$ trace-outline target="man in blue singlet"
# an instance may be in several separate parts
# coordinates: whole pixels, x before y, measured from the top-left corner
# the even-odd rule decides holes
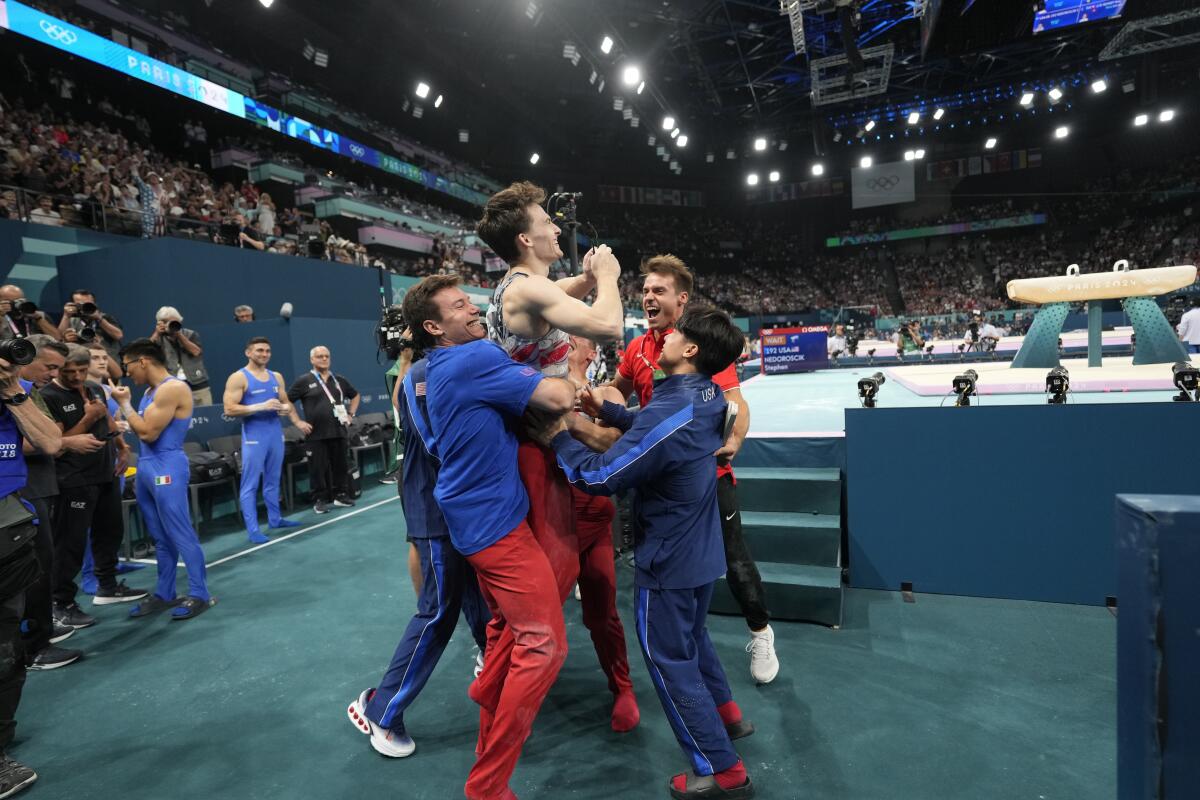
[[[182,445],[190,424],[193,402],[190,386],[167,372],[163,349],[152,340],[137,339],[121,351],[122,368],[136,384],[149,386],[136,412],[130,403],[131,391],[127,386],[112,385],[112,394],[131,428],[142,442],[136,477],[136,486],[139,508],[156,546],[158,580],[155,592],[132,609],[130,617],[142,617],[170,608],[173,620],[191,619],[206,610],[214,603],[207,589],[204,555],[191,522],[188,503],[189,466]],[[181,557],[184,562],[188,580],[188,596],[179,601],[176,595],[176,564]]]
[[[246,347],[247,365],[228,377],[223,397],[224,413],[229,416],[242,418],[242,471],[240,491],[240,504],[250,543],[261,544],[270,540],[260,531],[257,508],[257,497],[260,481],[267,508],[269,525],[272,529],[294,527],[301,523],[283,518],[280,512],[280,483],[284,449],[281,416],[287,415],[294,423],[300,422],[295,410],[288,400],[280,373],[266,369],[272,353],[270,343],[266,337],[254,337],[249,340]]]

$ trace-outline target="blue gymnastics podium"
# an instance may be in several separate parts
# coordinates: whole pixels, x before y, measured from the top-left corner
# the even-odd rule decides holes
[[[1196,577],[1200,572],[1200,495],[1117,495],[1116,547],[1118,558],[1118,797],[1122,800],[1179,800],[1196,797],[1200,786],[1200,604],[1196,598]]]

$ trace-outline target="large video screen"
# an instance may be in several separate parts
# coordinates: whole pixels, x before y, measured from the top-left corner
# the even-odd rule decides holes
[[[0,0],[0,27],[133,77],[309,144],[387,171],[411,181],[480,206],[486,203],[486,195],[383,153],[329,129],[324,128],[102,37],[14,0]]]
[[[1044,9],[1036,11],[1032,28],[1035,33],[1059,29],[1073,25],[1117,17],[1122,13],[1126,0],[1101,0],[1097,1],[1075,0],[1045,0]]]

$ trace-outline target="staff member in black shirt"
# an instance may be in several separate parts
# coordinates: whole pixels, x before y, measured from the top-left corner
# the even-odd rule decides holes
[[[79,628],[95,625],[95,619],[83,612],[75,601],[77,589],[74,579],[80,570],[90,528],[96,578],[99,586],[93,601],[97,605],[141,600],[148,593],[132,589],[116,580],[117,556],[123,536],[120,494],[116,475],[124,471],[129,450],[108,412],[106,398],[101,385],[85,380],[91,360],[90,351],[71,343],[66,361],[58,377],[42,390],[42,394],[64,437],[87,433],[106,444],[92,452],[65,452],[56,461],[59,495],[53,526],[56,537],[52,581],[55,621],[62,625]]]
[[[296,379],[288,391],[288,400],[302,403],[305,420],[298,425],[311,446],[310,475],[315,514],[327,513],[330,501],[334,506],[347,507],[355,505],[349,495],[349,480],[346,456],[347,429],[360,403],[360,395],[346,378],[332,373],[330,351],[325,346],[315,346],[310,352],[311,371]]]

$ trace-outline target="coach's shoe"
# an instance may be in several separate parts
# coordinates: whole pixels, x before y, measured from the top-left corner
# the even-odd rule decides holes
[[[136,590],[129,587],[122,581],[110,588],[100,588],[96,591],[93,601],[93,605],[99,605],[139,601],[147,596],[149,592],[142,590]]]
[[[303,526],[301,522],[285,518],[281,518],[278,523],[279,524],[269,526],[272,529],[280,529],[298,527]]]
[[[49,645],[30,658],[27,669],[34,671],[40,671],[51,670],[71,664],[83,657],[83,651],[60,648],[53,645]]]
[[[252,544],[264,544],[270,541],[270,537],[260,531],[248,531],[248,541]]]
[[[165,600],[157,595],[152,594],[148,598],[141,601],[129,611],[129,618],[137,618],[152,615],[176,606],[180,603],[180,598],[173,598],[169,600]]]
[[[36,781],[38,776],[32,769],[12,759],[4,754],[0,754],[0,798],[8,798],[23,790]]]
[[[337,507],[355,507],[355,502],[347,495],[340,495],[334,498],[333,505]]]
[[[349,719],[359,732],[370,736],[371,747],[382,755],[393,758],[403,758],[411,755],[415,750],[415,742],[403,731],[394,731],[381,728],[366,717],[365,708],[373,695],[375,689],[369,689],[362,692],[359,697],[350,704],[347,710]]]
[[[52,623],[52,631],[49,640],[50,644],[56,644],[72,636],[76,632],[73,627],[61,625],[57,623]]]
[[[750,671],[755,682],[759,684],[766,684],[772,682],[777,676],[780,666],[774,647],[774,637],[773,630],[770,625],[761,631],[751,631],[751,639],[744,650],[751,654],[750,663]]]
[[[755,730],[753,724],[744,718],[740,709],[735,701],[731,700],[716,708],[722,720],[727,734],[731,741],[745,737],[753,734]]]
[[[97,623],[97,619],[83,612],[76,602],[69,605],[63,606],[54,605],[52,614],[54,623],[61,626],[77,629],[89,627]]]
[[[313,510],[314,514],[325,514],[329,512],[329,508],[327,503],[321,500],[319,500],[314,503]]]
[[[746,800],[755,796],[754,788],[744,768],[743,763],[739,760],[735,766],[714,775],[698,776],[691,772],[680,774],[673,777],[669,785],[671,797],[677,800],[707,800],[711,799],[734,800]]]
[[[212,598],[205,600],[197,597],[189,596],[184,598],[171,610],[170,617],[172,621],[188,620],[198,616],[216,604],[216,599]]]

